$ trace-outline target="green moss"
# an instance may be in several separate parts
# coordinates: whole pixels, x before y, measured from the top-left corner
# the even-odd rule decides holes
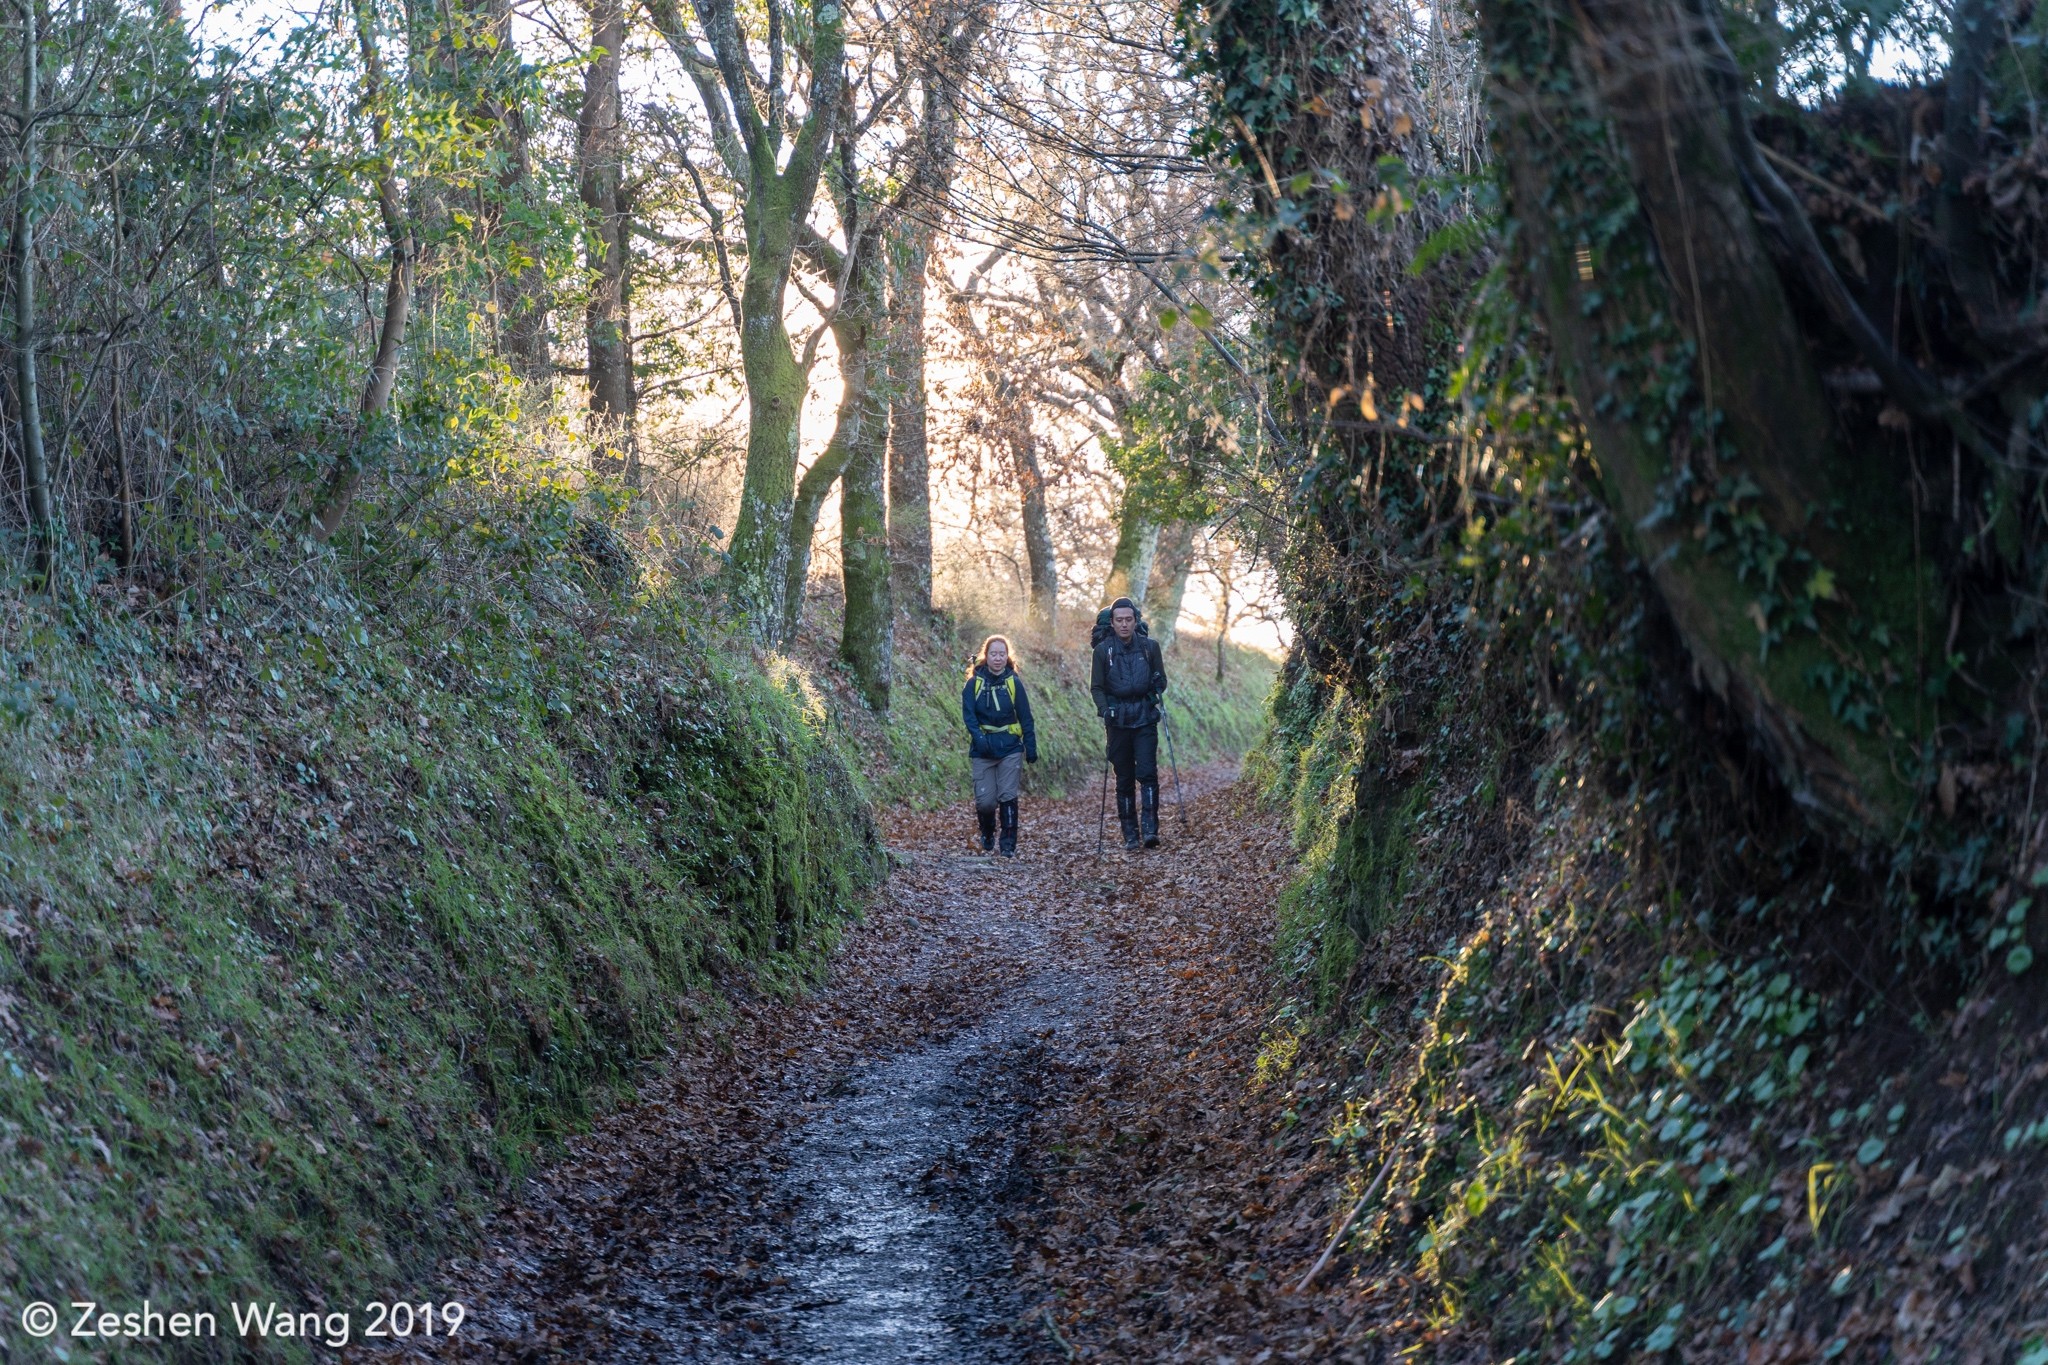
[[[1277,955],[1318,1010],[1327,1010],[1341,1000],[1361,951],[1391,925],[1401,912],[1412,857],[1412,821],[1427,799],[1426,783],[1401,786],[1387,783],[1366,763],[1374,713],[1340,686],[1324,686],[1305,671],[1291,668],[1274,686],[1268,731],[1250,767],[1263,799],[1289,811],[1293,842],[1299,852],[1301,871],[1282,895],[1278,911]]]
[[[206,619],[158,623],[81,607],[56,625],[35,604],[15,603],[0,638],[0,669],[33,697],[20,724],[0,738],[0,1241],[6,1299],[212,1305],[248,1298],[345,1303],[407,1284],[558,1139],[633,1093],[635,1078],[693,1020],[721,1008],[718,984],[739,971],[778,990],[806,979],[881,866],[870,820],[822,712],[797,675],[766,676],[743,650],[728,654],[684,599],[585,597],[573,583],[538,581],[460,604],[428,596],[370,618],[343,591],[281,611],[255,598],[218,602]]]

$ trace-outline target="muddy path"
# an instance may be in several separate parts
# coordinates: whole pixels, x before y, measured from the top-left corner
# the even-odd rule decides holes
[[[1026,804],[1021,856],[1005,861],[969,851],[970,810],[892,814],[885,822],[893,871],[863,922],[849,930],[823,987],[796,1003],[750,1003],[703,1039],[644,1103],[606,1119],[489,1226],[485,1246],[443,1268],[443,1285],[470,1305],[471,1319],[444,1358],[544,1360],[951,1362],[1060,1360],[1087,1353],[1098,1326],[1070,1308],[1060,1282],[1063,1257],[1041,1239],[1079,1144],[1101,1138],[1121,1164],[1144,1170],[1146,1134],[1068,1107],[1149,1047],[1215,1060],[1239,1078],[1247,1073],[1265,1005],[1260,977],[1283,850],[1245,809],[1226,767],[1185,774],[1186,831],[1168,809],[1165,848],[1096,858],[1096,801]]]

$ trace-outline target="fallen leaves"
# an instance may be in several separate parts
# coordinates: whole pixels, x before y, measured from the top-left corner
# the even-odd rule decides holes
[[[748,1001],[705,1028],[653,1099],[606,1119],[491,1224],[483,1249],[446,1267],[439,1295],[468,1301],[475,1316],[453,1350],[462,1359],[597,1357],[620,1360],[772,1355],[790,1318],[811,1310],[779,1271],[807,1189],[779,1157],[865,1066],[973,1028],[1050,971],[1072,975],[1078,988],[1058,997],[1064,1016],[1031,1033],[1037,1111],[1027,1125],[1025,1168],[1037,1198],[998,1193],[997,1227],[1012,1235],[1022,1302],[998,1359],[1347,1359],[1339,1344],[1358,1337],[1350,1292],[1295,1299],[1283,1287],[1312,1261],[1331,1228],[1309,1121],[1273,1133],[1282,1096],[1249,1090],[1268,1002],[1273,902],[1293,863],[1276,822],[1248,807],[1222,770],[1187,776],[1185,826],[1169,806],[1163,849],[1095,858],[1097,803],[1026,804],[1022,856],[1011,862],[965,851],[973,820],[964,809],[884,817],[895,873],[861,925],[848,932],[825,987],[806,998]],[[970,1149],[926,1171],[932,1207],[988,1178]]]

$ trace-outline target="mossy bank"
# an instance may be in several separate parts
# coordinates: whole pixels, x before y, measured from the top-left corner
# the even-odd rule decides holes
[[[100,590],[64,603],[10,595],[0,628],[7,727],[0,743],[0,1263],[9,1333],[25,1300],[212,1308],[251,1298],[336,1307],[418,1290],[420,1273],[560,1137],[629,1095],[674,1036],[716,1015],[732,991],[785,988],[814,968],[882,864],[864,799],[804,676],[722,639],[693,597],[622,570],[616,539],[557,518],[478,548],[464,567],[361,591],[329,563],[245,564],[208,594]],[[197,1353],[228,1356],[244,1348],[221,1338]]]
[[[1345,1240],[1350,1289],[1378,1301],[1387,1341],[1434,1360],[2048,1359],[2042,1342],[2048,1250],[2039,1193],[2048,1179],[2048,1064],[2028,930],[2048,871],[2038,852],[2000,872],[1977,840],[1928,854],[1926,867],[1816,836],[1711,700],[1655,684],[1676,642],[1650,611],[1566,617],[1586,601],[1629,604],[1640,585],[1599,560],[1545,570],[1548,613],[1486,615],[1484,595],[1418,592],[1362,613],[1364,649],[1342,679],[1297,658],[1285,672],[1251,777],[1292,813],[1305,868],[1283,903],[1278,945],[1294,993],[1267,1033],[1261,1075],[1282,1075],[1288,1120],[1311,1122],[1350,1174],[1332,1204],[1359,1213]]]

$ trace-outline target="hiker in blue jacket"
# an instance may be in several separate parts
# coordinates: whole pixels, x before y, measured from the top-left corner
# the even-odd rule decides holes
[[[969,667],[961,701],[963,721],[970,737],[970,764],[982,851],[994,848],[999,817],[1001,831],[1000,854],[1015,857],[1018,829],[1018,799],[1023,763],[1038,761],[1037,744],[1028,693],[1015,668],[1009,643],[1004,636],[992,635],[985,640],[974,663]]]

